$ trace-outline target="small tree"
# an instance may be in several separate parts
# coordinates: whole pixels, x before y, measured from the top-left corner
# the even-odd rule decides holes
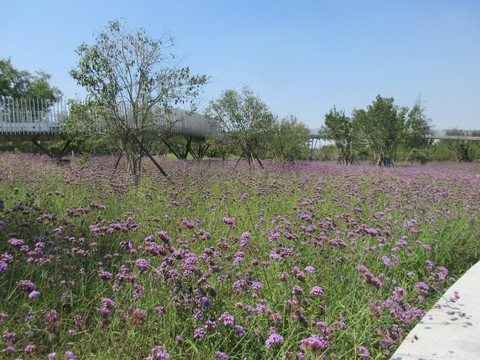
[[[310,132],[308,128],[304,123],[299,121],[294,115],[289,117],[280,119],[282,120],[275,119],[273,126],[272,137],[269,142],[270,146],[271,157],[276,158],[282,161],[287,161],[294,162],[295,160],[299,160],[305,157],[307,144],[310,138]]]
[[[78,84],[86,88],[91,106],[95,107],[106,132],[112,132],[117,136],[122,153],[126,156],[128,170],[138,179],[140,174],[141,160],[148,134],[158,130],[154,125],[167,120],[174,106],[187,103],[193,108],[193,100],[198,94],[200,87],[207,82],[207,76],[191,76],[188,67],[179,68],[174,61],[175,56],[168,51],[174,46],[172,35],[165,34],[159,39],[153,39],[147,36],[145,30],[129,31],[123,22],[112,21],[96,39],[96,43],[90,46],[85,43],[79,46],[76,52],[80,57],[77,67],[71,70],[71,74]]]
[[[218,127],[222,133],[228,136],[230,140],[239,150],[249,163],[256,160],[263,166],[260,160],[260,156],[266,151],[268,140],[272,132],[273,116],[266,104],[261,101],[260,98],[254,95],[251,89],[244,87],[241,93],[231,90],[224,91],[220,99],[211,102],[206,110],[206,115],[210,120],[213,126]]]
[[[432,137],[433,133],[431,125],[431,119],[427,118],[425,114],[425,108],[421,106],[421,102],[420,99],[417,99],[412,109],[408,113],[405,126],[406,126],[406,131],[404,139],[404,144],[409,148],[425,149],[430,146],[433,142]]]
[[[402,144],[407,154],[408,154],[406,160],[412,162],[417,161],[421,164],[424,164],[429,161],[428,149],[433,143],[433,134],[431,124],[430,125],[431,119],[428,119],[425,114],[425,108],[421,106],[421,101],[418,97],[413,107],[408,113],[405,125],[405,132],[403,138]]]
[[[394,98],[384,98],[378,95],[373,103],[367,107],[367,110],[354,110],[353,115],[353,121],[357,123],[361,135],[367,142],[369,146],[373,151],[376,165],[387,165],[392,164],[396,154],[397,149],[405,132],[406,116],[408,109],[404,107],[400,108],[394,104]]]
[[[352,119],[346,116],[344,111],[337,111],[335,105],[324,117],[324,124],[320,130],[324,135],[325,139],[333,140],[338,151],[339,155],[339,161],[341,161],[348,165],[353,163],[355,155],[355,148],[359,141],[358,131],[357,130],[355,124]]]

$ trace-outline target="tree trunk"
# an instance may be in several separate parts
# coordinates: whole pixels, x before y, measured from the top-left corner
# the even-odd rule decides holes
[[[125,144],[125,153],[127,165],[127,172],[133,176],[136,184],[138,183],[140,177],[141,171],[141,152],[139,148],[135,143],[135,142],[132,136]]]

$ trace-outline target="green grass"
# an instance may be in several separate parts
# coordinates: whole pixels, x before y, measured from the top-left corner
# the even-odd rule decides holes
[[[1,334],[15,332],[15,341],[1,340],[0,351],[10,346],[15,350],[5,358],[45,358],[54,351],[62,360],[68,350],[81,359],[142,359],[151,355],[154,346],[162,346],[173,359],[213,359],[216,351],[224,352],[231,359],[292,358],[301,353],[308,358],[362,359],[359,346],[367,347],[372,358],[387,359],[418,320],[453,282],[480,258],[479,227],[480,186],[475,174],[478,168],[458,169],[447,167],[380,169],[366,166],[346,167],[304,162],[293,167],[271,163],[265,169],[250,168],[242,162],[186,162],[158,159],[174,181],[168,182],[148,163],[138,186],[121,169],[114,171],[114,158],[73,159],[70,164],[59,166],[39,156],[2,154],[0,165],[0,196],[6,207],[0,214],[0,254],[9,269],[0,275],[0,312],[7,315],[0,324]],[[301,342],[315,333],[330,343],[327,348],[313,353],[301,348]],[[16,285],[22,279],[35,283],[40,296],[32,299]],[[272,328],[285,340],[269,348],[265,345]],[[208,330],[203,338],[194,338],[195,329],[205,328],[207,320],[214,321],[216,328]],[[101,315],[103,297],[116,302],[108,315]],[[366,266],[369,275],[381,282],[381,287],[375,287],[360,270],[359,266]],[[223,325],[219,319],[225,311],[234,317],[234,325]],[[314,285],[323,288],[325,297],[308,295]],[[134,310],[144,310],[147,317],[139,322],[135,320]],[[8,243],[13,238],[22,239],[28,250]],[[420,281],[430,286],[427,295],[415,286]],[[58,319],[50,322],[45,317],[52,309],[58,313]],[[169,245],[162,242],[159,231],[165,231],[171,240]],[[147,272],[137,265],[138,258],[148,261]],[[234,286],[239,279],[245,281],[242,291],[236,292]],[[391,342],[379,335],[379,329],[387,329]],[[325,322],[328,335],[312,323]],[[240,240],[245,231],[251,235],[247,245]],[[30,355],[23,351],[28,344],[37,347]],[[246,335],[240,336],[233,326],[242,326]],[[294,286],[303,288],[303,294],[293,295]],[[276,312],[283,318],[279,324],[271,317]],[[374,306],[379,306],[382,316],[374,316]],[[103,270],[112,274],[112,278],[99,276]],[[314,275],[304,269],[309,266],[316,268]],[[446,278],[441,277],[442,267],[448,270]],[[157,240],[149,243],[144,240],[153,235]],[[147,250],[153,243],[161,251]],[[235,219],[233,227],[223,218]],[[406,293],[397,297],[398,287]],[[36,320],[24,321],[31,314]],[[278,278],[288,273],[288,280]],[[295,300],[296,306],[285,303]]]

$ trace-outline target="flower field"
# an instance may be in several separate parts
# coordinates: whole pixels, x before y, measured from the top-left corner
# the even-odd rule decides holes
[[[388,359],[403,338],[454,281],[480,258],[480,164],[382,169],[369,166],[336,166],[313,162],[290,165],[271,163],[261,170],[242,163],[205,160],[197,162],[158,159],[171,178],[166,179],[148,162],[137,186],[121,166],[115,171],[113,157],[73,158],[69,164],[58,165],[42,156],[22,154],[0,154],[0,357],[11,359]]]

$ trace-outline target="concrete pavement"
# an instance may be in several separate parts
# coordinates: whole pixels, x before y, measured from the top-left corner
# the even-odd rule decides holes
[[[433,360],[444,359],[467,360],[480,360],[480,261],[451,286],[437,303],[441,308],[434,307],[412,330],[391,358],[391,360]],[[451,299],[455,299],[455,292],[458,292],[459,298],[452,303]]]

